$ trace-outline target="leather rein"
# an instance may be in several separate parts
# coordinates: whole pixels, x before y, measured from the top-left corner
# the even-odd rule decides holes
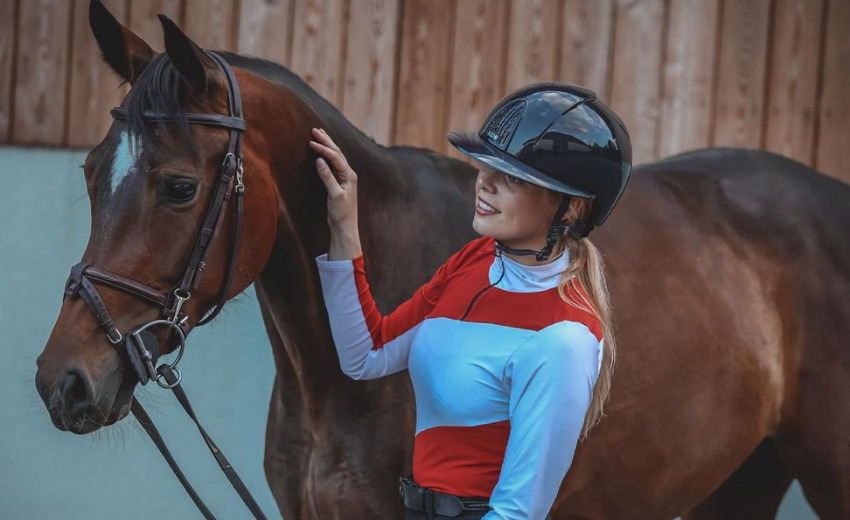
[[[185,349],[186,336],[190,328],[188,315],[184,312],[184,305],[198,285],[206,263],[212,241],[217,234],[231,198],[235,196],[235,226],[226,273],[215,308],[198,322],[197,326],[209,323],[221,310],[226,301],[235,270],[241,239],[244,200],[242,137],[245,130],[239,86],[234,71],[224,59],[216,53],[204,51],[225,72],[229,115],[186,113],[188,123],[229,129],[230,140],[208,208],[183,275],[167,293],[112,272],[81,262],[74,266],[66,283],[64,295],[70,298],[80,297],[90,308],[109,341],[118,348],[122,344],[135,374],[143,386],[154,379],[161,387],[171,389],[186,412],[195,423],[208,447],[233,487],[257,520],[267,519],[233,468],[200,424],[180,383],[182,375],[177,366]],[[115,289],[162,308],[159,318],[140,326],[123,336],[115,325],[94,285],[100,285]],[[144,428],[206,520],[216,520],[189,483],[172,456],[150,417],[134,395],[130,410]],[[169,339],[176,335],[179,343],[175,360],[154,367],[160,352],[159,342],[150,329],[158,327],[170,329]],[[146,121],[156,123],[172,123],[168,116],[160,112],[146,111],[142,114]],[[127,109],[116,107],[109,112],[115,120],[128,120]]]

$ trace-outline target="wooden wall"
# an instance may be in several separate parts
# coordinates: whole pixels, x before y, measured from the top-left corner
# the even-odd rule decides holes
[[[445,133],[451,129],[476,129],[493,104],[507,92],[531,81],[558,79],[591,87],[623,117],[632,135],[636,163],[645,162],[689,149],[711,146],[755,147],[783,154],[850,182],[850,169],[842,153],[850,134],[850,0],[107,0],[113,13],[157,49],[163,48],[157,12],[169,14],[200,44],[269,58],[292,68],[339,108],[358,126],[381,143],[418,145],[459,156],[446,144]],[[100,59],[87,22],[88,0],[0,0],[0,142],[87,147],[99,141],[109,124],[108,110],[126,91]]]

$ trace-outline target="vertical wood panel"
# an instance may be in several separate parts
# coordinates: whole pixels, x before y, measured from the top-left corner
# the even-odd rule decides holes
[[[612,28],[613,0],[565,0],[562,19],[563,33],[561,41],[559,76],[565,82],[582,85],[595,91],[603,101],[609,101],[611,93],[609,68],[612,48]]]
[[[823,89],[819,107],[819,123],[817,149],[814,165],[821,171],[850,183],[850,169],[847,162],[847,151],[850,140],[850,38],[847,31],[850,26],[850,3],[846,0],[829,0],[822,77]]]
[[[770,0],[740,0],[732,2],[727,0],[724,4],[721,32],[721,46],[716,99],[715,128],[712,142],[714,146],[732,146],[758,148],[761,142],[762,129],[762,117],[766,102],[764,98],[770,9]]]
[[[0,142],[7,142],[10,136],[11,124],[11,113],[13,105],[14,76],[13,72],[15,45],[14,37],[16,30],[16,8],[17,0],[0,0]]]
[[[21,2],[16,64],[15,109],[13,128],[14,142],[28,144],[37,143],[55,145],[61,144],[65,127],[69,36],[71,2],[64,0],[27,0]]]
[[[508,93],[531,82],[555,80],[557,76],[558,18],[558,2],[554,0],[513,0],[510,16],[505,89]],[[500,36],[491,33],[490,37],[497,41]]]
[[[344,114],[360,129],[380,143],[389,144],[392,132],[393,111],[395,96],[395,82],[397,71],[397,51],[400,0],[351,0],[349,29],[345,63],[345,86],[342,106]]]
[[[71,61],[72,62],[69,99],[69,112],[67,133],[69,146],[91,146],[101,141],[112,122],[109,110],[112,106],[118,105],[126,92],[127,88],[119,88],[120,79],[101,58],[101,53],[89,25],[88,15],[89,7],[88,2],[77,0],[74,5],[73,20],[73,40]],[[108,0],[103,3],[120,22],[126,23],[126,0]]]
[[[236,46],[236,38],[235,34],[237,15],[235,0],[185,0],[185,5],[183,27],[184,32],[201,47],[212,50],[233,50]]]
[[[661,130],[656,157],[663,157],[687,150],[708,146],[710,142],[710,131],[713,109],[711,96],[714,76],[715,50],[719,4],[718,0],[673,0],[670,4],[669,29],[666,47],[665,61],[663,65],[663,96],[661,106]]]
[[[806,163],[811,160],[814,142],[818,72],[822,27],[823,0],[774,0],[776,12],[772,31],[770,76],[768,83],[768,112],[764,148]]]
[[[289,66],[291,62],[292,24],[292,12],[294,0],[240,0],[240,7],[237,51],[241,53],[261,57]]]
[[[448,56],[450,40],[450,18],[453,0],[407,0],[404,7],[401,38],[401,52],[394,134],[393,143],[406,144],[424,147],[441,152],[445,151],[445,107],[447,102]]]
[[[294,15],[292,61],[292,70],[298,74],[320,94],[338,107],[342,100],[342,81],[344,39],[346,34],[345,19],[346,0],[295,0]]]
[[[478,130],[487,114],[504,93],[503,81],[504,75],[506,47],[501,40],[494,41],[493,34],[506,34],[506,28],[509,0],[459,0],[456,7],[452,56],[451,90],[447,130]],[[467,160],[465,156],[448,144],[447,149],[450,156]]]
[[[664,32],[664,0],[644,0],[636,1],[618,0],[616,8],[615,43],[613,66],[611,106],[624,121],[630,133],[633,150],[633,162],[638,163],[654,160],[656,151],[656,135],[658,130],[660,109],[660,72],[662,52],[662,36]]]
[[[130,0],[130,11],[129,28],[146,42],[152,48],[160,51],[164,49],[162,29],[156,14],[163,13],[178,24],[182,24],[181,14],[182,4],[181,0]]]

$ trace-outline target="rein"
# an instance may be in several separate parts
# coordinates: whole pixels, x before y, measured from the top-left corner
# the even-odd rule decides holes
[[[218,231],[230,199],[235,195],[235,227],[226,273],[215,308],[198,322],[197,327],[208,323],[222,310],[234,275],[241,238],[244,203],[242,136],[245,129],[239,87],[234,71],[223,58],[212,52],[204,51],[223,71],[227,80],[228,115],[187,113],[186,118],[189,123],[229,129],[230,141],[219,172],[219,177],[194,247],[183,275],[167,293],[109,271],[81,262],[74,266],[66,283],[64,295],[70,298],[80,297],[90,308],[109,341],[117,347],[122,344],[135,374],[143,386],[153,379],[159,386],[172,390],[183,408],[195,423],[208,447],[231,484],[257,520],[267,520],[257,503],[226,458],[200,424],[180,383],[183,376],[177,366],[182,357],[189,328],[189,318],[182,308],[198,285],[206,264],[210,246]],[[160,317],[143,325],[124,335],[116,328],[94,284],[115,289],[162,308]],[[131,411],[146,431],[206,520],[217,520],[192,487],[172,456],[152,420],[139,401],[133,396]],[[154,368],[159,352],[159,342],[150,329],[162,326],[170,330],[169,338],[176,334],[179,341],[176,358],[169,364],[164,363]],[[172,123],[168,116],[160,112],[145,111],[142,116],[147,122]],[[127,109],[116,107],[109,112],[115,120],[128,120]]]

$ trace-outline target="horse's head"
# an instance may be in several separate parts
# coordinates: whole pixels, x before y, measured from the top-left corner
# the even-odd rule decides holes
[[[138,283],[165,297],[162,305],[149,298],[94,278],[99,302],[66,293],[58,319],[37,364],[36,386],[57,428],[85,434],[126,416],[138,378],[131,366],[123,343],[110,338],[96,310],[100,305],[122,335],[163,316],[164,309],[174,309],[175,293],[198,246],[199,233],[221,178],[222,166],[231,147],[232,129],[199,124],[185,113],[229,115],[227,76],[214,57],[205,53],[172,22],[161,15],[167,52],[157,55],[143,40],[123,26],[96,0],[90,6],[90,24],[107,64],[132,87],[121,105],[126,112],[121,111],[102,142],[89,152],[84,167],[92,218],[91,235],[81,261],[100,271]],[[270,255],[275,235],[275,188],[268,175],[259,175],[252,167],[251,132],[246,133],[243,154],[246,164],[243,228],[252,229],[236,255],[233,251],[236,203],[227,205],[198,271],[204,275],[183,286],[189,295],[179,312],[186,317],[180,328],[188,330],[222,299],[239,293],[257,277]],[[175,349],[180,343],[174,326],[149,328],[162,355]],[[223,289],[231,257],[236,268],[228,291]],[[235,175],[225,192],[234,200],[238,181]],[[150,112],[166,113],[168,122],[151,121]],[[251,88],[249,74],[238,74],[244,91]]]

